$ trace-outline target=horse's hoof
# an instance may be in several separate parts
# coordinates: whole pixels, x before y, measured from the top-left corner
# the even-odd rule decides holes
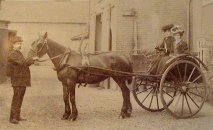
[[[73,114],[69,116],[68,120],[76,121],[77,117],[77,115],[75,114]]]
[[[72,116],[71,114],[67,120],[69,120],[69,122],[72,118]]]
[[[62,117],[61,120],[68,120],[68,117]]]
[[[129,118],[131,115],[131,113],[120,112],[122,113],[119,115],[119,118],[126,119],[124,118]]]
[[[130,115],[132,114],[126,113],[126,117],[128,117],[128,118],[132,116]]]
[[[123,112],[121,112],[121,114],[119,116],[120,119],[125,119],[126,118],[126,114]]]
[[[62,116],[61,120],[67,120],[67,118],[63,117]]]
[[[64,114],[61,119],[62,120],[67,120],[69,118],[70,114]]]
[[[121,114],[117,117],[120,119],[123,118]]]
[[[76,121],[77,117],[76,117],[72,119],[72,121]]]

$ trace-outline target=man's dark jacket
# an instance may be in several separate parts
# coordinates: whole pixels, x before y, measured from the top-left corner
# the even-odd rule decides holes
[[[167,49],[165,55],[169,55],[169,54],[174,52],[173,49],[174,51],[173,43],[175,39],[173,38],[175,37],[169,36],[167,38],[166,36],[163,40],[163,41],[159,47],[162,48],[163,48]]]
[[[23,55],[20,51],[16,50],[12,50],[8,57],[7,75],[11,77],[11,83],[13,87],[30,86],[31,86],[31,77],[30,73],[29,66],[34,63],[33,59],[31,58],[29,58],[25,59]]]

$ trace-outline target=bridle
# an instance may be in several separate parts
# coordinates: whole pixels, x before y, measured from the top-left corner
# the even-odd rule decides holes
[[[48,41],[46,38],[45,41],[43,43],[41,48],[37,51],[31,48],[29,49],[32,51],[37,54],[35,55],[38,56],[38,54],[42,51],[46,44],[47,50],[49,49],[48,42]],[[67,52],[68,54],[67,50],[66,52],[58,55],[51,58],[46,59],[42,60],[37,60],[37,62],[45,62],[46,61],[55,59],[65,55]]]
[[[42,45],[42,46],[38,51],[33,49],[31,46],[30,50],[32,51],[37,54],[36,55],[37,57],[39,52],[40,53],[43,49],[46,44],[47,46],[47,51],[48,49],[47,38]]]

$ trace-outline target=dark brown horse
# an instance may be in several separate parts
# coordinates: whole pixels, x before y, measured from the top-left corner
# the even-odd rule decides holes
[[[94,55],[89,55],[89,59],[90,65],[88,66],[82,65],[82,56],[78,53],[72,50],[68,51],[68,49],[54,41],[47,38],[47,32],[45,35],[40,37],[32,43],[31,47],[30,55],[41,57],[46,54],[49,56],[56,69],[58,78],[62,82],[63,88],[63,95],[65,106],[65,112],[62,118],[64,120],[69,119],[76,120],[78,113],[75,101],[75,87],[77,83],[85,83],[92,84],[100,82],[110,77],[112,77],[117,84],[118,84],[121,89],[123,98],[123,104],[120,115],[123,118],[130,117],[132,112],[132,106],[130,100],[130,90],[127,88],[126,81],[131,82],[131,78],[127,76],[122,76],[117,73],[117,71],[123,72],[127,72],[132,73],[132,67],[129,57],[123,55],[110,52],[109,53],[105,53]],[[72,108],[71,110],[69,101],[71,102]],[[66,57],[67,51],[69,56]],[[103,69],[96,69],[98,68],[105,68]],[[107,71],[112,70],[114,71]]]

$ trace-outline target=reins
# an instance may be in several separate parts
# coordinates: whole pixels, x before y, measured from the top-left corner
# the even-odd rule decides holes
[[[89,71],[88,69],[93,69],[100,70],[108,72],[111,72],[115,74],[116,76],[123,77],[139,76],[150,77],[154,77],[159,78],[163,75],[150,75],[146,74],[134,73],[122,71],[115,70],[104,68],[93,66],[87,66],[77,67],[68,65],[68,67],[73,69],[80,70],[82,72],[97,76],[113,76],[110,74],[102,74]],[[84,69],[85,67],[86,69],[86,70]]]

